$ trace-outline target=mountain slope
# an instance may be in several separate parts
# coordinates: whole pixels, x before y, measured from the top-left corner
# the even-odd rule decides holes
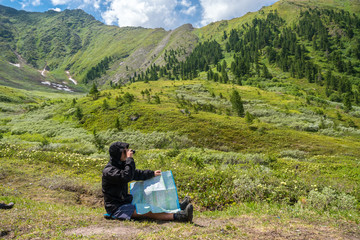
[[[269,13],[276,12],[285,22],[282,28],[286,26],[291,27],[299,23],[300,12],[315,8],[319,9],[348,10],[352,13],[358,13],[359,3],[355,1],[332,1],[328,0],[314,1],[301,1],[283,0],[254,13],[250,13],[241,18],[213,23],[199,29],[193,29],[190,25],[185,25],[173,31],[167,32],[162,29],[122,28],[107,26],[97,21],[91,16],[80,10],[67,10],[60,13],[49,11],[45,13],[29,13],[5,7],[0,7],[1,17],[0,28],[2,33],[0,43],[3,59],[16,64],[18,60],[17,52],[31,66],[39,70],[47,68],[55,81],[71,83],[68,78],[66,71],[80,83],[87,83],[94,80],[101,85],[113,83],[132,81],[140,74],[155,64],[161,66],[168,64],[165,60],[166,52],[176,51],[174,57],[183,60],[190,54],[200,39],[202,42],[213,39],[221,44],[222,49],[226,48],[226,41],[223,36],[225,32],[228,36],[232,30],[238,30],[251,25],[254,19],[266,19]],[[313,55],[317,51],[307,48],[306,50],[310,52],[309,56],[317,61],[323,61],[320,56]],[[344,52],[354,51],[357,42],[353,41],[350,45],[345,45]],[[336,27],[325,25],[329,30],[330,35],[340,27],[338,22]],[[280,72],[270,66],[271,72]],[[228,61],[235,61],[231,57]],[[326,66],[326,68],[333,68],[333,66]],[[356,61],[353,66],[358,66]],[[306,41],[301,43],[307,45]]]
[[[0,41],[1,45],[3,59],[13,63],[17,63],[16,51],[20,54],[28,64],[39,70],[45,68],[51,72],[59,79],[66,80],[65,70],[69,70],[72,76],[80,82],[86,78],[86,74],[106,57],[112,57],[111,64],[116,74],[109,74],[112,81],[117,82],[119,78],[128,75],[124,69],[128,64],[133,69],[143,69],[151,63],[158,50],[164,50],[158,44],[162,45],[170,33],[162,29],[150,29],[138,28],[107,26],[97,21],[91,16],[80,10],[66,10],[60,13],[52,11],[41,13],[29,13],[22,11],[17,11],[8,7],[0,6],[0,25],[1,37]],[[187,42],[181,42],[176,45],[188,49]],[[191,32],[192,28],[185,28],[181,31]],[[133,58],[127,59],[127,58],[133,54]],[[123,67],[118,67],[121,62]],[[196,41],[195,36],[191,37]],[[120,70],[120,75],[117,74]]]
[[[286,0],[281,0],[270,6],[264,7],[260,10],[256,12],[250,12],[243,16],[239,18],[235,18],[231,20],[225,20],[211,23],[208,25],[198,29],[197,28],[195,32],[200,38],[205,40],[210,38],[214,38],[219,41],[221,41],[223,35],[223,31],[228,31],[229,33],[231,29],[236,29],[247,23],[250,24],[253,19],[257,17],[262,18],[272,11],[277,11],[280,17],[284,19],[289,25],[299,17],[301,11],[311,8],[324,8],[336,10],[343,10],[348,11],[351,13],[360,14],[360,3],[355,0]]]

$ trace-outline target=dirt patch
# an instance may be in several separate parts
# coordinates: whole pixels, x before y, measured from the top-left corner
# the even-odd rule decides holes
[[[155,221],[148,220],[132,221],[106,220],[105,219],[103,223],[69,230],[65,232],[68,236],[72,235],[83,236],[87,237],[96,235],[100,237],[97,239],[137,239],[139,235],[145,236],[149,233],[156,233],[161,230],[168,228],[173,228],[177,224],[173,222]]]
[[[135,239],[141,236],[145,239],[152,239],[156,233],[161,232],[166,235],[159,237],[162,239],[172,236],[177,236],[174,238],[180,238],[187,239],[192,237],[201,239],[209,237],[216,239],[359,239],[360,234],[348,234],[345,229],[337,228],[320,224],[309,223],[305,221],[296,219],[288,220],[282,220],[276,217],[268,216],[264,217],[244,216],[231,218],[221,218],[201,217],[195,218],[193,224],[186,224],[173,222],[135,221],[125,222],[114,220],[105,221],[104,224],[85,227],[70,230],[65,234],[83,236],[87,237],[97,235],[102,239],[109,239],[113,238],[120,239]]]
[[[221,220],[205,218],[199,218],[196,223],[207,228],[211,228],[211,226],[219,226],[221,232],[225,234],[237,231],[243,233],[245,239],[356,239],[353,237],[360,237],[345,232],[339,229],[319,224],[309,223],[295,219],[288,221],[283,221],[276,217],[263,217],[258,218],[250,216],[243,216],[245,217],[230,218]]]
[[[117,238],[118,239],[129,239],[134,238],[143,231],[133,226],[127,226],[119,224],[118,226],[114,226],[106,225],[108,226],[101,225],[97,225],[79,228],[67,231],[66,233],[67,235],[88,236],[96,235],[113,236]]]

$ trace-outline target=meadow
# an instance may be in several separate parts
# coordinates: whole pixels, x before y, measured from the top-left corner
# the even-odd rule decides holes
[[[168,223],[162,226],[155,222],[121,223],[122,230],[130,231],[133,238],[152,239],[162,234],[163,238],[176,238],[188,233],[195,238],[232,238],[239,235],[243,238],[256,237],[300,238],[304,236],[323,238],[326,231],[336,238],[359,237],[360,171],[358,153],[360,148],[358,127],[357,106],[350,112],[344,112],[341,104],[325,101],[308,100],[304,97],[255,87],[224,84],[204,80],[201,76],[195,81],[175,81],[163,80],[147,83],[139,82],[124,86],[120,89],[104,90],[95,98],[91,95],[52,95],[47,93],[50,97],[24,91],[2,91],[2,103],[0,158],[1,201],[16,203],[15,209],[3,212],[4,223],[1,227],[2,237],[24,239],[45,237],[54,239],[91,237],[109,239],[111,235],[107,229],[119,227],[119,223],[107,222],[101,218],[103,213],[101,186],[101,172],[108,160],[107,148],[114,141],[127,141],[137,152],[135,156],[137,167],[141,169],[151,169],[172,170],[178,188],[179,198],[190,195],[196,208],[195,225]],[[229,99],[232,89],[237,89],[242,97],[244,108],[252,117],[248,119],[235,116]],[[303,235],[296,235],[288,229],[302,229]],[[327,230],[315,230],[316,224],[322,224]],[[148,232],[143,229],[153,229],[152,233]],[[281,228],[274,234],[274,228]]]
[[[360,239],[360,84],[360,31],[359,4],[351,0],[319,0],[315,1],[283,0],[237,19],[216,22],[199,29],[184,25],[172,31],[131,27],[106,26],[81,10],[65,10],[61,12],[29,13],[0,6],[1,31],[0,77],[0,202],[15,202],[14,209],[1,211],[0,238],[9,239],[320,239]],[[135,159],[137,168],[173,172],[180,199],[190,195],[195,208],[194,222],[190,224],[147,221],[122,222],[105,220],[101,184],[102,170],[109,160],[108,147],[115,141],[127,141],[136,152]],[[73,92],[63,92],[51,87],[51,83],[68,85]],[[69,81],[69,74],[77,80],[78,86]]]

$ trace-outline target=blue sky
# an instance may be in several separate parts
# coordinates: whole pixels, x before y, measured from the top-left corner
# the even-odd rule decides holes
[[[0,0],[0,4],[22,10],[37,12],[43,12],[50,9],[58,11],[62,11],[66,9],[82,9],[104,23],[109,25],[128,26],[140,26],[148,28],[153,28],[162,27],[168,30],[176,28],[186,23],[190,23],[196,27],[201,27],[215,21],[232,19],[243,15],[250,11],[257,11],[263,6],[267,6],[272,4],[279,0],[46,0]]]

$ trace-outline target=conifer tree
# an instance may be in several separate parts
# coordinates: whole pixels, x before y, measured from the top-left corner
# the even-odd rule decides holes
[[[93,141],[95,145],[99,152],[102,152],[104,149],[105,145],[104,141],[97,133],[96,129],[94,127],[93,132],[93,139],[94,137]]]
[[[104,110],[108,110],[109,109],[109,105],[106,99],[105,100],[104,98],[102,107]]]
[[[246,110],[245,116],[245,120],[248,124],[252,124],[253,122],[254,116],[247,111]]]
[[[220,63],[218,63],[217,66],[217,71],[220,72],[221,72],[222,67]]]
[[[75,115],[75,117],[79,120],[81,120],[83,116],[83,114],[81,109],[78,105],[76,108]]]
[[[130,94],[131,93],[126,92],[123,97],[124,100],[128,103],[129,103],[133,102],[135,98],[134,95]]]
[[[221,75],[222,81],[220,82],[227,83],[229,80],[229,78],[227,73],[225,69],[223,69]]]
[[[223,38],[223,40],[226,40],[227,39],[227,35],[226,31],[224,31]]]
[[[263,65],[262,72],[263,74],[262,75],[263,77],[268,79],[272,78],[272,76],[269,72],[267,67],[264,63]]]
[[[152,97],[154,98],[156,104],[160,104],[161,103],[160,98],[158,94],[154,94],[156,95]]]
[[[76,98],[73,98],[72,103],[73,108],[75,106],[77,102]]]
[[[345,112],[348,112],[352,110],[352,108],[351,97],[349,93],[346,93],[344,99],[344,108]]]
[[[122,131],[122,128],[121,127],[119,118],[116,118],[115,127],[118,131]]]
[[[239,94],[237,90],[233,89],[230,99],[230,101],[232,104],[232,106],[238,116],[243,117],[244,115],[244,109],[240,94]]]
[[[99,92],[95,83],[93,83],[92,87],[89,92],[89,93],[93,98],[95,100],[98,98],[99,94]]]

